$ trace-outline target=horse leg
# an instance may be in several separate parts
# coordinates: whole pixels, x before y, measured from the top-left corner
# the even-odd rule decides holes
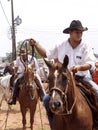
[[[30,126],[31,130],[33,130],[34,117],[35,112],[36,108],[36,106],[34,106],[30,108]]]
[[[0,111],[1,109],[2,103],[4,98],[4,94],[3,94],[1,99],[0,100]]]
[[[9,87],[5,88],[5,100],[8,101],[9,95],[9,88],[7,88]]]
[[[32,108],[30,111],[30,126],[31,130],[33,130],[34,117],[34,110]]]
[[[4,90],[4,88],[0,86],[0,108],[1,110],[2,103],[5,95]]]
[[[8,103],[8,102],[12,97],[12,93],[9,87],[7,87],[6,89],[5,87],[5,92],[4,97],[6,102]],[[11,105],[8,104],[8,109],[11,110]]]
[[[24,130],[26,129],[26,108],[23,106],[21,106],[22,119],[23,129]]]

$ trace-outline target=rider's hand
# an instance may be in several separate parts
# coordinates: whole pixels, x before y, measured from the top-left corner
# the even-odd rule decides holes
[[[31,46],[35,45],[36,41],[34,39],[30,39],[29,42],[30,46]]]
[[[80,67],[79,65],[75,66],[74,66],[69,69],[74,73],[77,73],[79,71]]]

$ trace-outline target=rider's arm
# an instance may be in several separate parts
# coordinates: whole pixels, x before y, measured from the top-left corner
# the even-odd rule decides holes
[[[83,71],[90,70],[92,66],[89,64],[85,64],[83,65],[77,65],[70,68],[71,71],[75,73],[77,73],[79,71]]]

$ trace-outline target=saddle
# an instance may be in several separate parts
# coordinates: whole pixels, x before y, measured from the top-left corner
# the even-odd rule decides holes
[[[77,76],[75,76],[76,87],[77,86],[78,86],[80,90],[80,91],[87,101],[92,111],[93,115],[94,126],[96,126],[96,124],[98,128],[98,104],[97,105],[96,100],[98,97],[96,95],[96,91],[93,87],[89,82],[83,80],[83,77]]]

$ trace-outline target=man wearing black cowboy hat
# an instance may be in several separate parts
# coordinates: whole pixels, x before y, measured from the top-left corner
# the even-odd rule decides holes
[[[71,71],[75,73],[75,75],[79,76],[84,77],[84,80],[88,81],[94,88],[95,90],[96,88],[96,94],[98,98],[98,85],[93,82],[90,74],[90,70],[94,70],[95,69],[95,65],[96,59],[94,56],[92,48],[82,40],[82,38],[83,32],[88,30],[88,28],[87,27],[83,27],[81,22],[78,20],[73,20],[70,24],[70,26],[62,31],[64,32],[62,33],[69,34],[70,37],[65,41],[51,50],[47,50],[47,51],[33,39],[30,39],[29,43],[30,43],[31,47],[33,44],[38,51],[43,57],[46,57],[50,59],[55,59],[62,63],[65,55],[68,55],[69,59],[69,63],[68,67],[72,70]],[[46,102],[49,102],[49,96],[48,94],[45,98],[44,96],[44,103],[47,110],[49,108],[47,104],[49,104]],[[50,125],[51,127],[51,117],[49,117],[49,119]],[[98,104],[98,103],[96,100],[97,104]],[[48,113],[48,110],[47,111]]]
[[[70,32],[70,31],[74,30],[78,30],[84,32],[82,31],[87,31],[89,29],[87,27],[83,27],[81,22],[78,20],[73,20],[68,28],[64,29],[63,32],[64,33],[69,34]]]

